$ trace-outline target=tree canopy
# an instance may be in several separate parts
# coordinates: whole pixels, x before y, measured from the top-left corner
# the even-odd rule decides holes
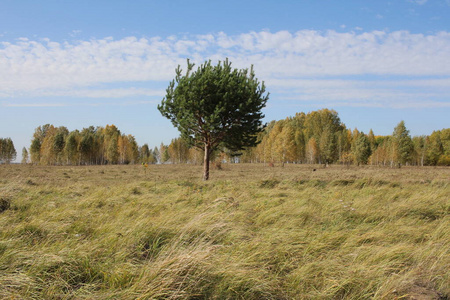
[[[209,163],[212,152],[219,147],[225,147],[230,150],[236,151],[257,145],[257,134],[264,129],[262,122],[263,115],[261,111],[265,106],[268,99],[268,92],[266,95],[264,83],[260,83],[256,77],[253,68],[240,70],[232,68],[227,58],[223,63],[219,61],[218,65],[213,66],[210,61],[203,63],[197,70],[193,71],[194,64],[187,61],[187,72],[183,75],[180,66],[176,69],[176,77],[168,86],[166,95],[158,107],[162,115],[169,119],[180,132],[182,138],[192,146],[203,149],[204,153],[204,169],[203,180],[209,180]]]

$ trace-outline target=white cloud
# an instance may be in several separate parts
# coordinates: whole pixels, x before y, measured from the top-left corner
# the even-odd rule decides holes
[[[427,90],[419,96],[427,96],[431,87],[440,90],[431,97],[449,99],[450,57],[450,32],[440,32],[428,35],[411,33],[406,31],[387,32],[383,31],[362,32],[357,28],[358,32],[339,33],[334,31],[323,32],[308,30],[295,32],[281,31],[273,33],[266,31],[229,35],[223,32],[215,34],[182,37],[172,36],[166,38],[156,37],[141,38],[131,37],[116,40],[111,37],[73,42],[58,42],[47,39],[35,40],[20,38],[13,43],[0,42],[0,97],[39,96],[64,96],[94,98],[116,98],[138,96],[162,96],[165,91],[137,88],[103,88],[104,84],[111,86],[115,84],[152,81],[167,82],[173,78],[175,68],[178,64],[185,65],[185,58],[190,57],[197,64],[209,59],[216,61],[228,57],[235,67],[248,67],[253,63],[258,77],[280,92],[284,89],[293,93],[291,97],[297,99],[327,99],[331,101],[355,99],[360,98],[379,103],[392,96],[402,98],[397,87],[410,88],[421,87]],[[344,77],[355,77],[368,75],[397,77],[393,82],[350,80]],[[416,96],[410,91],[405,98]],[[329,81],[323,78],[338,78]]]

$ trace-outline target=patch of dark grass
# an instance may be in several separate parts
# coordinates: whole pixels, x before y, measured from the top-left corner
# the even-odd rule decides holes
[[[311,180],[306,179],[302,179],[300,180],[294,181],[293,185],[299,188],[310,187],[314,187],[323,188],[327,186],[330,182],[328,181],[316,179],[309,179]]]
[[[142,193],[138,187],[134,187],[133,189],[132,187],[131,193],[134,195],[141,195]]]
[[[108,273],[100,264],[86,257],[75,257],[64,261],[55,262],[44,267],[40,271],[39,277],[52,284],[59,282],[59,287],[64,294],[69,294],[76,290],[88,285],[97,284],[101,283],[105,281],[105,277]]]
[[[5,254],[7,247],[5,244],[1,243],[0,244],[0,256],[3,255],[4,252]]]
[[[96,202],[95,205],[96,208],[103,208],[106,204],[106,202],[102,200],[100,200]]]
[[[309,180],[300,179],[302,180],[295,181],[294,184],[297,185],[303,185],[307,183],[308,181]]]
[[[355,181],[353,186],[356,188],[361,189],[369,186],[370,184],[370,179],[364,178],[360,179],[359,179]]]
[[[276,195],[277,197],[284,198],[290,196],[286,193],[280,193]]]
[[[0,213],[5,211],[9,209],[11,206],[11,199],[7,197],[1,197],[0,200]]]
[[[387,181],[381,180],[375,180],[372,185],[375,186],[381,186],[388,185],[391,184]]]
[[[416,208],[418,209],[407,209],[402,211],[397,214],[400,216],[408,216],[415,217],[422,220],[431,221],[437,220],[444,217],[447,214],[443,211],[437,210],[438,209],[424,208],[420,208],[422,209]]]
[[[46,190],[42,190],[37,193],[40,195],[49,195],[53,193],[53,191]]]
[[[268,180],[264,180],[260,181],[259,186],[261,188],[268,188],[270,189],[276,187],[280,182],[279,180],[273,179],[266,179]]]
[[[27,244],[34,245],[46,238],[47,234],[47,232],[39,227],[39,226],[31,224],[26,224],[25,226],[18,231],[18,235],[22,237],[22,238]]]
[[[31,208],[31,204],[30,203],[26,203],[24,204],[19,205],[15,204],[10,207],[11,211],[12,210],[23,213],[27,211]]]
[[[431,184],[433,187],[442,188],[446,187],[448,184],[448,182],[443,181],[433,180],[431,183]]]
[[[352,184],[356,181],[355,180],[339,179],[338,180],[334,180],[330,182],[330,185],[333,186],[347,186]]]
[[[32,186],[36,186],[37,184],[30,179],[28,179],[25,183],[28,185]]]
[[[353,186],[356,188],[360,189],[368,187],[379,187],[387,185],[389,185],[389,187],[397,187],[401,185],[395,183],[391,183],[387,181],[381,180],[375,180],[371,178],[363,178],[361,179],[355,180]]]
[[[321,188],[325,188],[327,186],[328,182],[323,180],[313,179],[314,180],[310,180],[308,183],[309,186],[314,187]]]
[[[135,257],[139,259],[150,259],[155,257],[159,254],[163,247],[171,241],[175,235],[174,231],[163,229],[151,229],[146,232],[143,235],[134,246],[133,252]]]

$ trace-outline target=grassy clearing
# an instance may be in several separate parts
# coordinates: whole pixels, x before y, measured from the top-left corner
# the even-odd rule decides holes
[[[181,165],[150,166],[147,172],[139,166],[50,167],[1,165],[0,173],[0,298],[23,299],[361,299],[448,299],[450,295],[450,168],[405,168],[399,169],[330,167],[313,172],[311,166],[293,165],[272,168],[261,165],[224,165],[222,170],[213,171],[209,182],[200,181],[201,167]]]

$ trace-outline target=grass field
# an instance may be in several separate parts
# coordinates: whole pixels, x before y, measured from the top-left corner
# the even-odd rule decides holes
[[[189,165],[151,165],[147,171],[141,166],[49,167],[16,165],[0,165],[0,299],[450,299],[450,168],[383,168],[331,166],[327,169],[308,165],[287,165],[283,168],[258,165],[226,165],[220,170],[212,170],[210,182],[201,181],[202,167]]]

